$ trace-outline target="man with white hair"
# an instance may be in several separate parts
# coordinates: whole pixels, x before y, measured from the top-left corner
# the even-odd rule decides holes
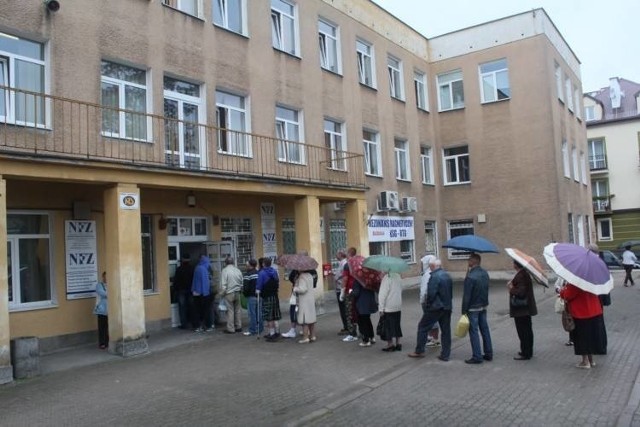
[[[222,270],[221,275],[221,296],[224,300],[227,307],[227,327],[223,333],[232,334],[238,332],[242,332],[241,319],[241,314],[240,293],[242,289],[243,281],[243,274],[235,265],[235,261],[233,257],[227,257],[225,260],[225,266]]]
[[[452,280],[449,274],[441,268],[441,260],[433,258],[429,263],[429,269],[431,273],[427,287],[426,297],[423,304],[423,315],[418,325],[417,340],[415,351],[408,354],[409,357],[416,358],[422,358],[424,355],[428,333],[436,322],[440,323],[442,348],[438,359],[445,361],[449,360],[451,348],[451,322],[452,300]]]
[[[429,265],[431,261],[436,260],[436,256],[428,254],[421,258],[423,275],[422,276],[420,286],[420,296],[419,300],[422,307],[426,300],[428,282],[430,278],[431,272]],[[435,347],[440,346],[439,333],[439,324],[436,322],[428,333],[427,347]]]

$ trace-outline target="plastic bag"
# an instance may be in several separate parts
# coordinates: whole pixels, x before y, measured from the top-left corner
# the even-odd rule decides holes
[[[462,338],[466,336],[469,330],[469,319],[467,315],[466,314],[462,314],[456,326],[455,335],[460,338]]]
[[[219,300],[218,309],[221,312],[226,312],[227,310],[227,308],[226,303],[224,299]]]
[[[561,298],[558,297],[555,302],[554,309],[555,312],[560,314],[564,312],[565,306],[565,301]]]

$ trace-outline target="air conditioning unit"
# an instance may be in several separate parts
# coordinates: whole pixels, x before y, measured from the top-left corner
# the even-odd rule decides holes
[[[346,207],[346,202],[335,202],[334,204],[333,202],[333,207],[334,211],[343,211]]]
[[[417,210],[417,198],[415,197],[402,197],[401,202],[401,209],[399,210],[406,212],[416,212]]]
[[[398,192],[394,191],[382,191],[379,195],[378,202],[378,206],[379,210],[384,211],[391,211],[395,210],[395,211],[399,210],[399,201]]]

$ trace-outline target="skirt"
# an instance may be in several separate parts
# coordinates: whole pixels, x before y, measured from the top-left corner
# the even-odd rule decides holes
[[[607,355],[607,335],[603,316],[600,315],[595,317],[587,319],[580,319],[574,318],[575,328],[570,333],[570,337],[574,344],[574,355]]]
[[[399,311],[397,312],[385,312],[384,317],[385,318],[383,327],[384,333],[382,336],[384,336],[386,340],[390,340],[393,338],[398,338],[403,337],[401,326],[401,312]]]
[[[274,295],[259,299],[262,306],[263,320],[266,321],[273,321],[281,319],[281,314],[279,300],[278,296]]]

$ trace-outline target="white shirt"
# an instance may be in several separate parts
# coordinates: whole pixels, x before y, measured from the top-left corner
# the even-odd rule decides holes
[[[622,255],[622,264],[625,265],[633,265],[637,262],[637,258],[634,253],[630,250],[625,250]]]

